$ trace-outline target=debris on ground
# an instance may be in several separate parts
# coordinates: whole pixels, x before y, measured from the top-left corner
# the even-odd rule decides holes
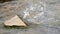
[[[26,26],[24,27],[28,26],[16,15],[9,20],[4,22],[4,25],[7,26]]]

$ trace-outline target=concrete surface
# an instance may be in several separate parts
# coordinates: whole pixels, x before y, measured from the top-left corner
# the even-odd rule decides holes
[[[6,3],[8,2],[1,4],[0,5],[1,5],[0,8],[0,33],[3,34],[60,34],[60,0],[40,0],[44,3],[45,3],[44,11],[45,13],[44,14],[45,18],[44,16],[45,20],[43,23],[38,24],[34,24],[30,23],[29,25],[31,25],[27,28],[22,28],[24,29],[18,28],[5,28],[3,24],[2,24],[4,20],[5,22],[6,18],[4,18],[10,15],[16,14],[20,16],[20,17],[24,17],[20,14],[25,14],[22,12],[28,5],[29,7],[29,4],[27,3],[31,3],[32,0],[29,2],[25,1],[27,0],[15,0],[17,1],[10,2]],[[35,2],[39,1],[40,2],[39,0],[34,0]],[[3,5],[3,6],[2,7],[2,5]],[[17,6],[16,7],[16,5],[17,5]],[[20,12],[21,12],[22,13],[20,13]],[[23,20],[23,19],[22,18],[22,20]],[[28,23],[29,23],[29,22],[28,21]]]

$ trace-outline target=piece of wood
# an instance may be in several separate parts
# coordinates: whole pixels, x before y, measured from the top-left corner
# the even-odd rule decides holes
[[[11,18],[11,19],[4,22],[4,25],[7,26],[27,26],[16,14],[15,16]]]

